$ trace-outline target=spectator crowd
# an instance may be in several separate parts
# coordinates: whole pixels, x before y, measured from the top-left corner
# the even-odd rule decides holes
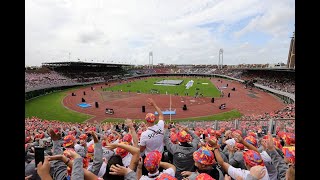
[[[158,113],[158,122],[155,114],[147,113],[143,122],[134,122],[130,118],[121,123],[77,123],[42,120],[35,117],[25,118],[25,179],[50,179],[63,180],[67,179],[78,180],[84,179],[89,180],[108,180],[119,179],[134,180],[138,179],[163,180],[231,180],[282,179],[295,179],[295,139],[294,128],[295,106],[291,104],[279,111],[257,115],[246,116],[239,119],[240,124],[237,129],[230,121],[219,123],[219,128],[215,128],[213,122],[193,122],[175,123],[166,121],[161,110],[153,99],[147,99],[148,105],[153,107]],[[261,129],[270,118],[281,119],[274,134],[268,133],[263,133]],[[35,150],[37,146],[44,147],[44,160],[35,165]]]

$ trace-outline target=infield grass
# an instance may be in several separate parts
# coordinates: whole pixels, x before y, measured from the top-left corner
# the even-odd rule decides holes
[[[140,91],[141,93],[150,94],[152,90],[156,90],[161,94],[167,94],[165,93],[171,94],[178,93],[178,95],[182,95],[185,96],[185,93],[188,93],[188,96],[195,96],[196,92],[198,92],[199,96],[201,92],[202,93],[204,97],[219,97],[220,93],[218,89],[211,83],[210,79],[206,78],[197,78],[199,77],[192,78],[186,77],[188,78],[168,77],[158,77],[154,78],[149,78],[132,82],[119,84],[111,87],[105,88],[104,87],[103,91],[117,91],[130,92],[128,91],[135,92]],[[184,80],[180,85],[174,86],[168,86],[154,85],[154,83],[165,79],[166,80]],[[193,86],[188,89],[187,90],[185,85],[191,80],[192,80],[194,81]]]
[[[78,89],[79,87],[75,88],[74,88],[61,91],[38,97],[25,102],[25,117],[30,117],[35,116],[42,119],[50,120],[54,120],[70,122],[82,122],[88,119],[92,116],[76,112],[68,109],[63,106],[62,102],[63,98],[67,95],[67,92],[73,89]]]

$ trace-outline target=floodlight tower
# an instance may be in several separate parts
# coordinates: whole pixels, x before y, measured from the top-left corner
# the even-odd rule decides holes
[[[152,68],[153,70],[153,52],[151,52],[153,51],[149,52],[149,68]]]
[[[223,50],[222,47],[219,51],[219,56],[218,69],[222,69],[223,63]]]

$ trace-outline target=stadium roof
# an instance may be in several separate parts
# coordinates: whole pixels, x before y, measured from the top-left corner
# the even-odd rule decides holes
[[[295,72],[295,69],[289,68],[232,68],[235,69],[248,70],[252,70],[255,71],[253,70],[261,71],[259,70],[270,71],[280,71],[291,72]]]
[[[42,63],[42,66],[52,66],[50,67],[57,66],[55,67],[62,66],[83,66],[100,67],[116,67],[125,66],[130,67],[128,66],[133,66],[135,65],[127,64],[123,64],[107,63],[102,63],[94,62],[96,63],[77,61],[79,62],[73,62],[69,61],[71,62],[52,62]]]

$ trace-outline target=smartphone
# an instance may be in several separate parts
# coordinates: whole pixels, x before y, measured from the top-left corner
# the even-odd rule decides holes
[[[44,161],[44,149],[45,148],[41,147],[38,146],[34,148],[35,150],[35,165],[37,168],[38,163],[41,162],[43,163]]]

